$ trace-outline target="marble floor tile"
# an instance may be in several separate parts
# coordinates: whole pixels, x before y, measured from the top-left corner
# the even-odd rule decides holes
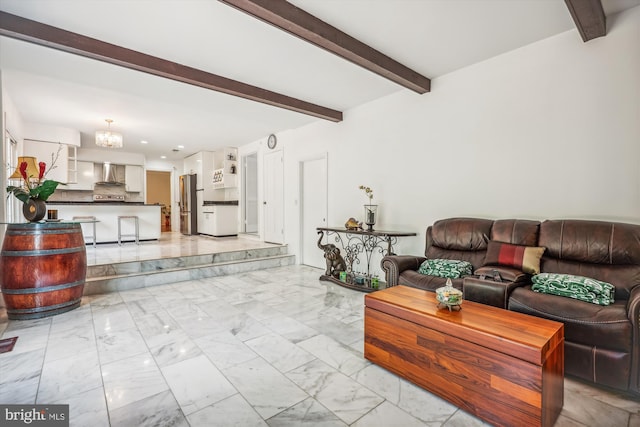
[[[384,401],[382,397],[320,360],[315,360],[286,374],[294,382],[324,406],[330,410],[347,424],[353,423]]]
[[[387,401],[385,401],[366,414],[350,426],[355,427],[385,427],[392,426],[415,427],[420,427],[424,426],[423,422],[410,415],[396,406]]]
[[[132,317],[136,320],[141,317],[152,315],[157,312],[165,309],[160,303],[155,296],[151,295],[144,298],[126,302],[127,307]]]
[[[267,427],[267,424],[245,399],[239,394],[234,395],[193,413],[188,416],[188,420],[191,427],[210,427],[218,425],[242,427]]]
[[[78,356],[87,352],[92,352],[96,350],[96,337],[91,324],[72,330],[66,330],[49,336],[46,352],[46,362]]]
[[[136,324],[138,329],[149,347],[155,347],[173,342],[180,339],[187,337],[186,333],[176,320],[164,309],[160,309],[153,313],[148,315],[142,316],[136,319]]]
[[[268,419],[267,422],[270,427],[346,427],[347,425],[334,414],[313,398],[310,397],[273,417]],[[386,424],[389,426],[399,424]]]
[[[82,353],[82,358],[75,359],[71,358],[65,358],[52,361],[45,360],[43,367],[38,391],[37,404],[46,404],[72,397],[97,388],[102,386],[102,378],[100,374],[100,366],[97,350]]]
[[[261,358],[257,358],[247,362],[225,369],[223,373],[235,387],[264,419],[269,418],[292,406],[308,397],[302,390],[281,373]]]
[[[47,347],[48,336],[51,328],[51,322],[50,320],[46,322],[31,322],[27,325],[22,325],[21,322],[10,322],[7,327],[2,336],[2,338],[18,337],[18,338],[11,353],[16,354],[30,352],[35,350],[44,349]]]
[[[202,351],[193,340],[181,331],[178,331],[184,336],[180,337],[176,337],[174,340],[155,346],[149,348],[157,364],[160,368],[167,366],[201,355]]]
[[[298,317],[295,315],[292,316],[306,325],[330,337],[339,342],[348,346],[362,339],[363,331],[361,328],[340,321],[326,316],[310,317],[306,315]]]
[[[205,355],[201,355],[162,368],[162,372],[171,390],[182,410],[187,415],[191,414],[238,392]]]
[[[109,411],[111,427],[154,427],[158,426],[167,427],[189,427],[189,424],[171,392],[165,391],[135,402],[123,407]]]
[[[230,332],[235,336],[242,341],[249,340],[272,332],[259,322],[249,315],[245,313],[241,313],[219,321],[217,325]]]
[[[289,341],[285,338],[274,333],[270,333],[244,342],[248,346],[273,366],[281,372],[287,372],[295,368],[305,364],[315,359],[315,356]]]
[[[259,321],[271,318],[280,315],[278,311],[263,302],[259,301],[251,300],[252,301],[243,302],[235,304],[234,305],[236,308],[245,313],[246,313],[256,320]]]
[[[70,422],[69,427],[110,427],[109,418],[105,397],[105,392],[102,386],[73,396],[50,402],[53,404],[69,404],[69,414]]]
[[[299,343],[299,346],[334,368],[346,375],[350,375],[356,373],[370,364],[370,363],[354,350],[330,338],[323,334],[320,334]]]
[[[290,317],[280,315],[278,316],[263,320],[261,323],[273,332],[277,333],[292,342],[297,343],[317,335],[319,332]]]
[[[102,373],[105,395],[109,411],[125,406],[169,389],[169,387],[150,353],[145,353],[102,365]]]
[[[586,425],[598,425],[599,420],[607,419],[611,426],[623,426],[628,425],[629,419],[629,412],[594,399],[588,396],[584,396],[579,393],[565,394],[565,402],[561,414],[565,417]]]
[[[198,305],[198,309],[202,311],[212,318],[214,321],[224,320],[230,317],[235,316],[242,314],[242,311],[240,310],[231,303],[225,300],[220,299],[220,300],[211,301]]]
[[[218,368],[222,370],[230,367],[259,357],[254,351],[234,335],[230,331],[221,332],[194,339],[196,343],[208,357]]]
[[[128,309],[127,305],[123,302],[115,304],[101,307],[93,308],[93,320],[95,331],[98,335],[105,333],[118,331],[135,328],[135,322]]]
[[[176,320],[182,329],[189,337],[195,339],[204,336],[217,333],[226,330],[225,326],[219,322],[214,321],[211,317],[203,313],[199,315],[193,315],[189,317],[178,317]]]
[[[427,393],[422,389],[384,369],[375,365],[370,365],[352,376],[357,381],[367,387],[370,388],[396,406],[415,417],[425,422],[437,425],[445,422],[458,410],[455,406],[440,398],[430,393]]]
[[[46,350],[43,348],[15,354],[12,352],[0,354],[0,402],[7,404],[17,404],[21,403],[32,404],[36,402],[36,397]]]
[[[133,356],[148,353],[148,348],[143,337],[137,329],[128,329],[103,333],[97,336],[97,346],[101,363],[106,364]]]

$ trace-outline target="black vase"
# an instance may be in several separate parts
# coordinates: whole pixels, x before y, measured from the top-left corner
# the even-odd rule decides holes
[[[42,220],[45,216],[47,212],[46,203],[45,201],[37,198],[29,198],[23,205],[23,215],[28,221],[32,222],[36,222]]]

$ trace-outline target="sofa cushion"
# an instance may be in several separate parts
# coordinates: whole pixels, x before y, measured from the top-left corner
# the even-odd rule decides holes
[[[615,298],[615,289],[611,284],[586,277],[566,274],[544,273],[532,277],[532,291],[537,292],[567,297],[577,299],[583,301],[601,305],[608,305],[614,302]]]
[[[524,273],[537,274],[540,272],[540,260],[545,250],[545,247],[536,247],[516,245],[501,242],[489,241],[488,244],[484,265],[494,265],[512,267],[521,269]]]
[[[538,242],[540,222],[539,221],[516,219],[499,219],[494,221],[491,229],[490,240],[494,240],[514,244],[529,246],[536,246]]]
[[[587,345],[592,347],[613,349],[631,353],[633,327],[628,317],[626,307],[627,301],[617,301],[607,306],[602,306],[568,298],[534,292],[531,289],[531,285],[524,285],[513,290],[509,299],[508,309],[561,322],[565,324],[565,341]]]
[[[616,301],[629,299],[633,288],[640,284],[640,225],[608,222],[581,220],[549,220],[543,222],[540,227],[540,238],[538,244],[547,248],[541,262],[541,272],[565,273],[585,276],[608,282],[615,286],[616,292]]]
[[[426,249],[432,246],[447,250],[460,251],[482,251],[486,250],[486,241],[491,232],[493,221],[489,220],[473,218],[451,218],[437,221],[428,228]]]
[[[465,261],[445,259],[426,259],[421,265],[418,270],[418,273],[422,274],[455,279],[459,278],[463,276],[472,274],[473,270],[473,266],[469,262]]]

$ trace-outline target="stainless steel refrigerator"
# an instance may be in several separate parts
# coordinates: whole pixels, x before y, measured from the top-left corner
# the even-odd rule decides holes
[[[180,230],[182,234],[188,235],[197,234],[197,218],[196,187],[196,174],[191,174],[189,175],[182,175],[179,177],[180,199]]]

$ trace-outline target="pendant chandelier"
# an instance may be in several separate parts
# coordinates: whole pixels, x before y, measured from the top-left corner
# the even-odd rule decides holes
[[[109,119],[105,119],[108,125],[108,129],[106,130],[96,131],[96,145],[100,147],[113,148],[123,148],[123,139],[122,134],[115,132],[110,131],[110,126],[113,120]]]

